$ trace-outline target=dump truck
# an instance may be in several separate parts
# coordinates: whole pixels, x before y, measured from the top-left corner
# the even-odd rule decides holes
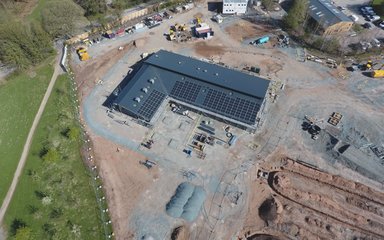
[[[249,43],[252,45],[261,45],[267,43],[269,40],[269,36],[264,36],[251,42]]]
[[[373,70],[375,71],[371,72],[372,77],[375,78],[380,78],[384,77],[384,70]]]
[[[86,48],[84,47],[79,47],[77,50],[77,54],[78,54],[81,61],[85,61],[89,59],[90,58]]]

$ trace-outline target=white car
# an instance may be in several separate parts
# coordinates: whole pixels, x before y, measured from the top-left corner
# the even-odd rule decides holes
[[[360,19],[355,15],[351,15],[350,18],[353,22],[356,22]]]
[[[372,43],[375,47],[379,47],[377,48],[381,47],[381,44],[379,40],[375,38],[372,39]]]
[[[380,23],[379,26],[379,27],[384,28],[384,21]]]
[[[373,15],[371,19],[373,19],[370,21],[375,21],[380,20],[380,16],[376,15]]]

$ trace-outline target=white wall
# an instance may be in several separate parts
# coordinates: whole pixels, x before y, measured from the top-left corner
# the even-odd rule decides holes
[[[223,1],[223,14],[243,14],[246,12],[247,8],[247,3],[246,1],[240,2],[229,2]]]

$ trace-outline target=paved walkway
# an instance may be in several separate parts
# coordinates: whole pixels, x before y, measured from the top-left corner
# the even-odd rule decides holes
[[[63,72],[60,66],[61,53],[56,58],[54,71],[47,89],[39,108],[35,116],[34,120],[27,137],[20,159],[11,184],[9,188],[6,196],[0,209],[0,225],[2,224],[4,217],[17,185],[28,155],[33,138],[34,134],[46,105],[56,81],[58,75]]]

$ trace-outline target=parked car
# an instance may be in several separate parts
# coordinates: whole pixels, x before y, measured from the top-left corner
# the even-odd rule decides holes
[[[353,22],[356,22],[360,19],[355,15],[351,15],[349,16],[350,18]]]
[[[381,48],[381,44],[379,40],[375,38],[373,38],[372,41],[372,45],[379,48],[380,46]]]
[[[380,16],[376,15],[373,15],[372,17],[372,21],[376,21],[381,19]]]
[[[342,11],[346,10],[346,8],[341,6],[338,6],[338,9]]]
[[[368,23],[364,23],[362,26],[367,29],[371,29],[372,27],[372,25],[371,24],[367,22]]]
[[[363,11],[364,10],[373,10],[373,7],[367,6],[363,6],[359,9]]]
[[[383,21],[379,23],[379,27],[384,28],[384,21]]]

